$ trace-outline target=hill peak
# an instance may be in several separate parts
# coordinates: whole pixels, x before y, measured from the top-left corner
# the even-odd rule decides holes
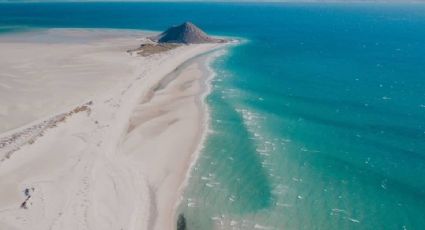
[[[188,21],[179,25],[168,28],[165,32],[162,33],[157,36],[151,38],[151,40],[161,43],[181,43],[190,44],[209,43],[213,43],[226,42],[222,39],[216,39],[209,36],[203,31],[199,27]]]

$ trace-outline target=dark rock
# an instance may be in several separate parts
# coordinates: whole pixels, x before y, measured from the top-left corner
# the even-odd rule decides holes
[[[226,40],[213,38],[209,36],[199,28],[190,22],[186,22],[177,26],[173,26],[157,36],[151,37],[150,39],[156,42],[163,43],[182,43],[188,44],[211,43],[221,43],[226,42]]]
[[[186,230],[186,222],[185,218],[183,214],[180,214],[177,221],[177,230]]]

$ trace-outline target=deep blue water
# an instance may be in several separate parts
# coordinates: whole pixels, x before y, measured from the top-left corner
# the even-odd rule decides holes
[[[211,133],[207,139],[203,152],[193,172],[180,209],[187,219],[189,229],[259,229],[263,227],[274,229],[423,229],[425,225],[425,57],[425,4],[404,5],[398,4],[301,4],[191,3],[44,3],[40,4],[0,4],[0,31],[12,31],[38,27],[94,27],[162,30],[171,25],[190,20],[210,33],[238,37],[245,39],[241,45],[230,48],[226,54],[212,64],[217,74],[213,81],[213,91],[207,100],[211,110]]]

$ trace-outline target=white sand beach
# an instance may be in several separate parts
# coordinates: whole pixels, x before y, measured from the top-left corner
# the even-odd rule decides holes
[[[206,109],[201,97],[206,91],[205,58],[187,61],[198,55],[223,47],[226,44],[207,44],[185,45],[166,52],[146,57],[131,55],[125,51],[138,47],[147,34],[137,31],[70,29],[55,29],[28,32],[0,37],[0,109],[0,229],[67,230],[87,229],[116,230],[158,230],[175,229],[175,206],[179,199],[181,187],[206,128]]]

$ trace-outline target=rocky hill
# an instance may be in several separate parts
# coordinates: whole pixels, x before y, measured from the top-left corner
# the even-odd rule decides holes
[[[152,40],[159,43],[182,43],[189,44],[210,43],[219,43],[226,42],[226,40],[213,38],[209,36],[199,28],[190,22],[186,22],[180,25],[171,27],[164,32],[156,36],[149,38]]]

